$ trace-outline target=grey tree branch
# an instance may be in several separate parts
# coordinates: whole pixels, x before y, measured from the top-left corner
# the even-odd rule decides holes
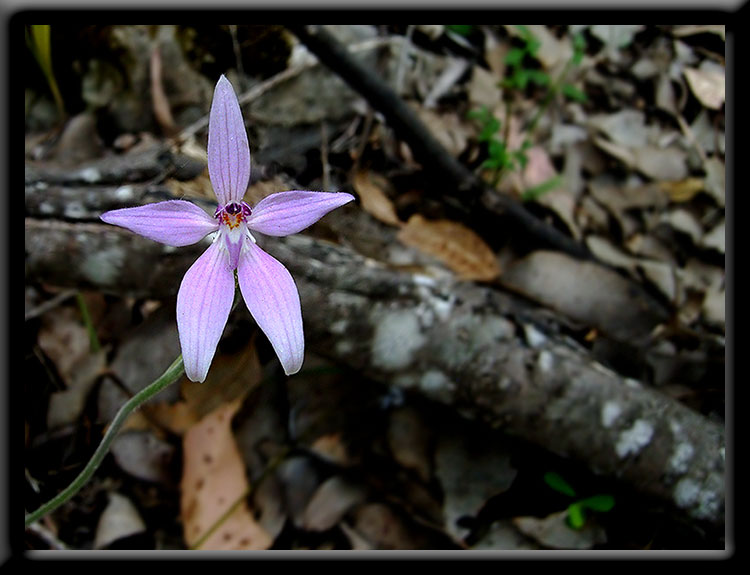
[[[471,416],[561,455],[577,459],[596,472],[620,478],[647,495],[660,498],[688,516],[720,528],[724,521],[724,427],[667,397],[602,367],[587,352],[557,332],[554,316],[504,292],[468,283],[395,271],[343,247],[299,235],[287,238],[266,238],[261,245],[286,264],[300,288],[308,346],[316,352],[359,371],[372,379],[417,391]],[[87,287],[107,292],[157,298],[175,295],[183,274],[205,247],[205,243],[178,249],[165,247],[115,227],[94,223],[102,205],[125,193],[121,188],[92,187],[48,194],[44,209],[32,186],[27,186],[26,253],[26,279],[67,287]],[[128,205],[146,202],[159,189],[132,185]],[[61,194],[68,194],[65,201],[54,201]]]

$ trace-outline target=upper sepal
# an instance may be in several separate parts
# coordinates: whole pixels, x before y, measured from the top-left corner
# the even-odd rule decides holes
[[[223,74],[216,85],[209,118],[208,149],[208,166],[210,179],[220,205],[241,201],[247,189],[250,173],[250,157],[247,135],[239,103],[231,84]]]

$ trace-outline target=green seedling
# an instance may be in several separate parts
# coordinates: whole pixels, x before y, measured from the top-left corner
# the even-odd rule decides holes
[[[600,494],[576,500],[567,506],[567,522],[570,527],[577,530],[581,529],[585,524],[587,510],[602,513],[610,511],[613,507],[615,502],[613,496],[605,494]],[[568,497],[573,498],[577,497],[576,491],[573,488],[562,476],[554,472],[549,472],[544,474],[544,480],[549,487]]]
[[[530,59],[535,59],[541,44],[525,26],[515,26],[520,34],[521,46],[512,48],[506,55],[505,63],[508,68],[506,77],[501,81],[500,86],[507,90],[516,89],[522,91],[526,89],[529,83],[545,86],[549,84],[550,80],[549,75],[541,70],[529,68],[525,65]]]
[[[488,158],[480,165],[479,169],[493,172],[493,186],[498,184],[505,170],[522,169],[526,166],[527,162],[526,150],[532,145],[530,140],[526,139],[518,150],[507,150],[507,138],[503,138],[500,134],[502,124],[485,106],[467,113],[467,117],[476,121],[480,127],[479,141],[487,144]]]
[[[479,141],[487,144],[488,157],[478,168],[492,173],[492,185],[496,187],[507,170],[523,170],[528,162],[526,151],[532,146],[533,134],[540,119],[558,93],[572,100],[582,102],[586,100],[586,94],[566,80],[572,68],[581,64],[587,44],[582,34],[576,34],[572,39],[573,53],[560,75],[553,81],[546,72],[529,66],[536,57],[541,44],[526,26],[516,26],[520,39],[520,45],[512,48],[506,55],[505,62],[507,69],[506,77],[498,84],[504,89],[505,117],[510,119],[515,93],[525,91],[529,84],[534,84],[547,90],[537,111],[525,128],[526,135],[520,148],[509,151],[507,144],[510,134],[510,123],[506,120],[504,130],[501,130],[501,123],[485,106],[471,111],[466,116],[476,121],[480,127]],[[555,177],[522,193],[523,201],[534,201],[545,193],[559,186],[561,181],[559,177]]]
[[[26,43],[37,61],[46,79],[56,104],[59,116],[64,118],[65,112],[64,103],[55,78],[52,66],[50,34],[50,25],[31,25],[25,28],[25,33]]]

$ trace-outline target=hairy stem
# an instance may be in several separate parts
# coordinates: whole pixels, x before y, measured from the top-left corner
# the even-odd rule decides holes
[[[27,514],[25,518],[25,526],[28,526],[56,509],[76,494],[88,481],[101,463],[108,451],[113,440],[129,415],[137,408],[152,397],[179,379],[184,372],[183,358],[181,354],[167,369],[162,375],[134,396],[121,407],[105,434],[99,446],[86,466],[71,484],[52,499],[33,512]]]

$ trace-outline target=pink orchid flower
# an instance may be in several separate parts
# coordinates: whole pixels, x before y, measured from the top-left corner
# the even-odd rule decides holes
[[[105,212],[101,216],[102,221],[122,227],[155,241],[176,247],[194,244],[212,232],[218,232],[212,243],[187,271],[181,283],[177,298],[177,323],[186,374],[192,381],[203,382],[206,377],[233,303],[235,288],[235,269],[243,299],[257,324],[269,339],[287,375],[300,371],[304,355],[304,338],[299,293],[292,277],[285,267],[257,245],[251,231],[274,236],[284,236],[299,232],[314,223],[330,211],[353,200],[350,194],[307,191],[290,191],[271,194],[252,207],[243,201],[250,177],[250,156],[247,136],[238,100],[230,82],[222,75],[216,86],[209,119],[208,150],[209,177],[218,200],[218,206],[213,217],[195,204],[180,199]]]

